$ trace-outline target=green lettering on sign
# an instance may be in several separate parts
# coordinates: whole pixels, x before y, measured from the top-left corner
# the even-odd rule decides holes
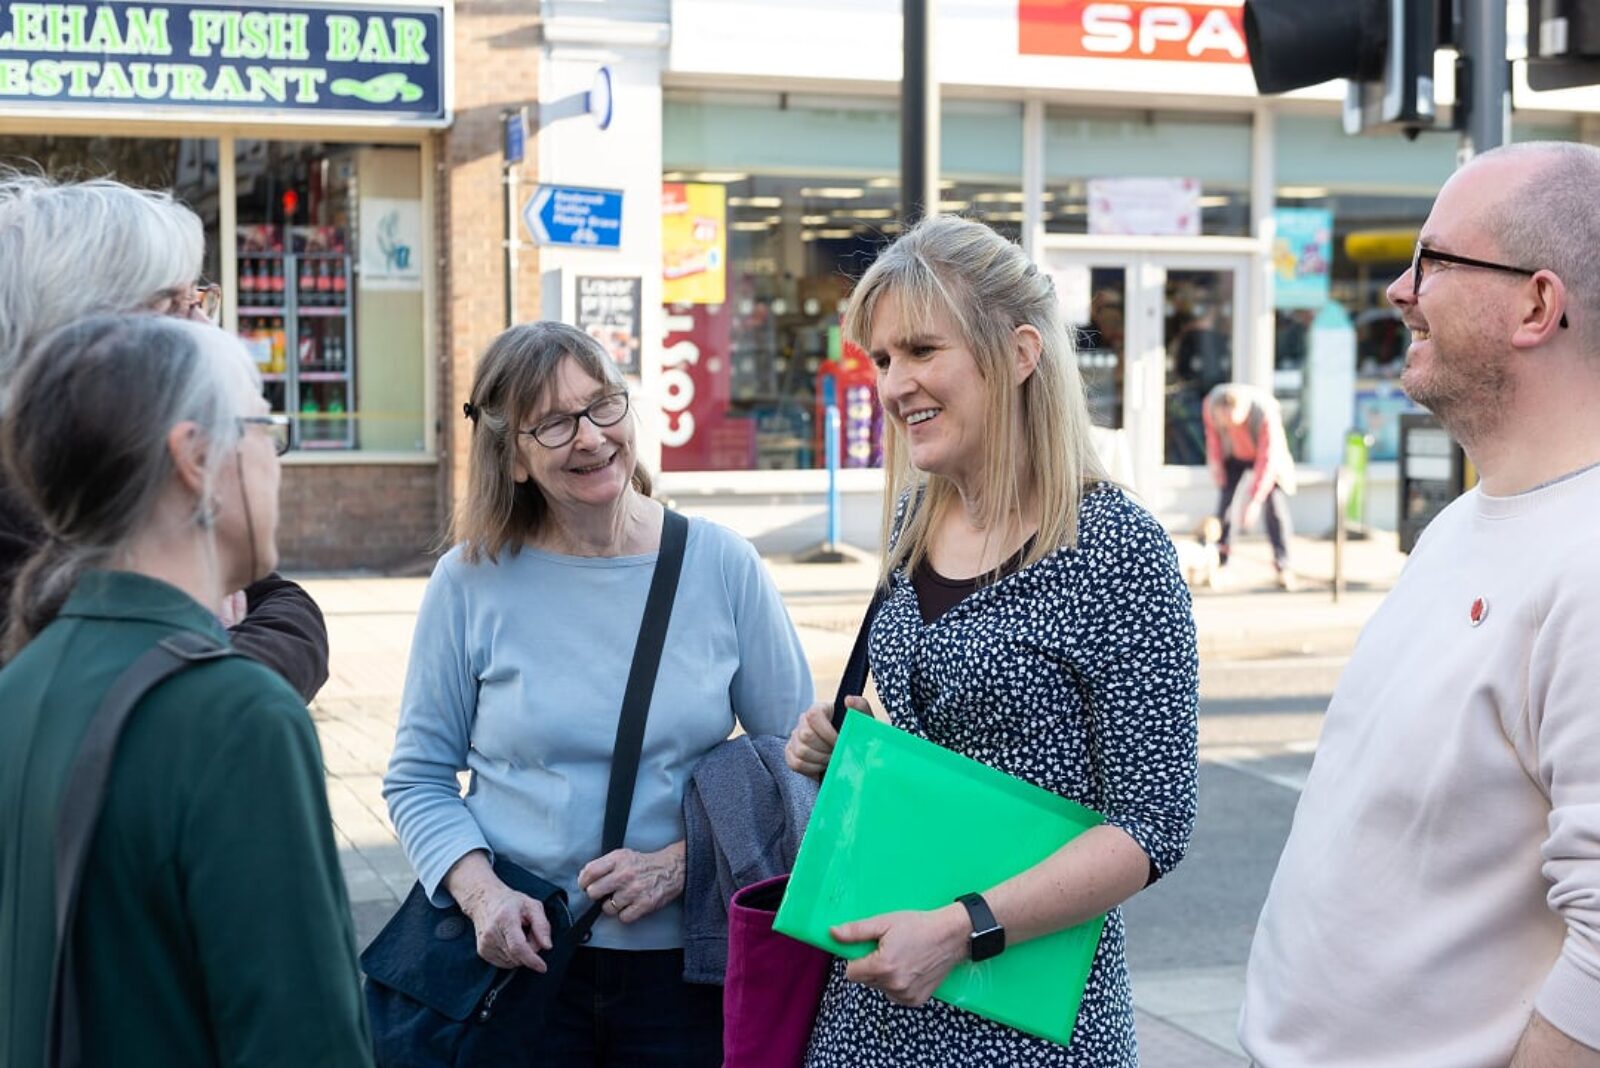
[[[327,36],[326,61],[332,63],[342,63],[354,61],[360,50],[360,21],[349,16],[331,15],[325,18]]]

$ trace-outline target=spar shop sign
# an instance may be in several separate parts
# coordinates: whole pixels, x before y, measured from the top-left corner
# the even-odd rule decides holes
[[[445,92],[446,10],[442,5],[394,7],[172,3],[11,3],[0,1],[0,109],[109,110],[124,114],[156,108],[257,113],[252,118],[323,116],[341,121],[443,123],[449,119]]]

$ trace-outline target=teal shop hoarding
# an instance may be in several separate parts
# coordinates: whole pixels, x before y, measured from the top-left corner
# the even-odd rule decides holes
[[[0,1],[0,110],[12,114],[102,112],[124,117],[157,117],[168,111],[264,121],[300,121],[308,118],[351,123],[443,125],[449,122],[447,63],[450,45],[447,6],[191,3],[11,3]]]

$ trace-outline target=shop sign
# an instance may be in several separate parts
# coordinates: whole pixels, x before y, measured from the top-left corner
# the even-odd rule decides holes
[[[662,207],[663,303],[722,304],[726,299],[726,186],[706,183],[663,183]]]
[[[369,7],[122,2],[78,3],[7,3],[0,0],[0,108],[135,111],[163,108],[251,114],[251,119],[319,116],[350,122],[403,120],[440,125],[448,122],[446,57],[450,50],[444,6]]]
[[[1018,0],[1020,54],[1188,62],[1247,63],[1248,55],[1244,37],[1242,3],[1179,3],[1132,0],[1112,3],[1083,0]]]
[[[524,221],[535,242],[541,245],[609,249],[620,249],[623,200],[622,191],[548,185],[540,185],[523,210]]]
[[[1279,208],[1275,210],[1275,234],[1273,248],[1274,307],[1281,309],[1319,309],[1330,299],[1333,217],[1328,209],[1296,208]]]
[[[1190,178],[1103,178],[1089,180],[1087,189],[1089,233],[1099,235],[1198,236],[1200,232],[1200,182]]]
[[[660,435],[663,471],[747,470],[755,466],[756,420],[728,414],[732,391],[731,342],[733,306],[725,304],[668,304],[663,307],[665,331],[661,370],[657,387],[661,402]]]
[[[639,374],[640,328],[642,313],[642,280],[637,277],[599,277],[578,275],[575,280],[575,325],[596,339],[611,357],[619,370],[625,374]]]

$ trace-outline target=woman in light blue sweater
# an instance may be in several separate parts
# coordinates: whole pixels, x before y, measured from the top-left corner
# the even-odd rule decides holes
[[[441,560],[427,587],[415,630],[397,736],[383,791],[404,849],[435,905],[457,902],[475,925],[479,954],[494,966],[546,969],[539,953],[550,948],[550,925],[539,902],[510,890],[492,871],[492,857],[502,855],[566,888],[575,915],[591,901],[609,900],[588,944],[578,949],[540,1039],[550,1063],[565,1065],[719,1065],[722,991],[682,983],[683,793],[694,763],[740,724],[751,734],[787,735],[813,697],[809,671],[792,624],[754,549],[715,523],[693,520],[649,716],[627,834],[627,847],[598,858],[612,749],[630,662],[659,546],[664,512],[635,456],[635,429],[625,385],[607,355],[588,334],[558,323],[534,323],[502,333],[480,360],[466,411],[473,422],[468,493],[456,517],[456,546]],[[465,796],[457,779],[469,771]]]

